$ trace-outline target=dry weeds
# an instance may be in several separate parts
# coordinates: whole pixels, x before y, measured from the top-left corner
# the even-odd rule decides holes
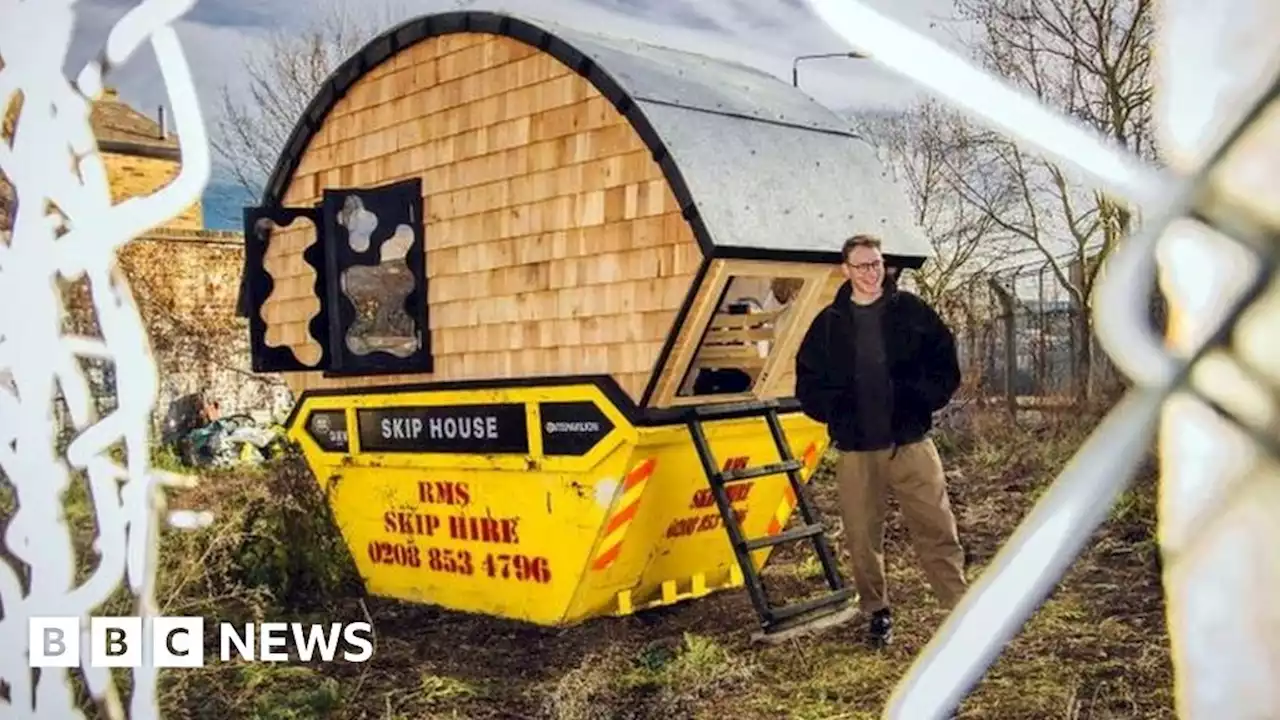
[[[218,507],[222,520],[203,534],[168,537],[165,547],[168,612],[273,619],[363,619],[366,607],[378,630],[375,660],[363,665],[222,665],[164,673],[164,700],[171,718],[357,719],[498,718],[565,720],[725,718],[875,718],[897,680],[942,621],[895,514],[888,535],[889,576],[897,613],[898,643],[883,653],[863,646],[859,626],[836,628],[816,637],[769,648],[747,643],[755,619],[744,591],[722,594],[644,616],[596,620],[571,629],[551,629],[359,596],[348,554],[334,539],[313,494],[314,483],[295,458],[268,472],[219,473],[205,481],[201,502]],[[1170,665],[1154,529],[1155,484],[1149,471],[1121,502],[1062,584],[1002,655],[961,708],[960,718],[1173,718]],[[952,495],[974,578],[986,565],[1087,433],[1088,419],[1016,427],[1001,415],[978,414],[937,438],[952,479]],[[820,583],[817,565],[800,551],[778,554],[766,572],[780,592],[799,591]],[[815,482],[818,503],[833,518],[835,496],[828,464]]]

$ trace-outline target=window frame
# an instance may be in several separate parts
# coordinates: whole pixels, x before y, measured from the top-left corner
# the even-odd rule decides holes
[[[326,188],[319,204],[326,242],[326,298],[329,321],[329,364],[324,369],[324,377],[347,377],[398,374],[431,373],[434,369],[429,322],[428,281],[426,274],[422,184],[419,177],[369,188]],[[419,347],[407,356],[399,357],[387,352],[376,350],[358,355],[345,344],[346,335],[357,318],[354,305],[341,288],[341,273],[358,265],[347,262],[355,252],[346,245],[347,232],[338,224],[336,214],[346,196],[355,195],[362,198],[366,208],[371,207],[367,198],[378,194],[389,197],[399,194],[405,195],[407,215],[403,222],[383,222],[370,237],[370,247],[362,254],[378,252],[384,244],[393,238],[397,224],[407,224],[414,236],[404,259],[414,282],[414,288],[405,297],[403,310],[414,324]]]
[[[675,329],[676,338],[663,366],[657,370],[661,373],[649,406],[657,409],[772,399],[779,397],[781,381],[788,375],[785,365],[794,362],[794,355],[813,317],[829,299],[823,295],[840,269],[830,264],[725,258],[714,260],[699,286],[693,290],[696,294],[689,313],[680,327]],[[731,281],[735,278],[776,278],[780,277],[803,279],[804,283],[789,306],[794,315],[773,341],[773,345],[752,386],[744,392],[680,396],[679,390],[686,380]]]
[[[426,259],[424,203],[421,178],[410,179],[368,187],[325,188],[318,201],[310,205],[245,207],[244,216],[249,303],[250,354],[254,372],[321,372],[325,378],[428,373],[435,371],[431,340]],[[358,316],[352,302],[341,289],[341,272],[364,263],[352,263],[353,257],[377,254],[402,223],[410,228],[413,238],[404,259],[415,286],[406,296],[404,309],[418,333],[418,348],[404,358],[377,349],[360,356],[347,347],[345,337]],[[268,326],[261,313],[279,281],[264,267],[272,239],[271,232],[259,233],[255,225],[265,219],[287,228],[295,218],[307,219],[314,225],[315,238],[297,258],[315,271],[313,294],[319,302],[319,312],[308,321],[308,334],[321,348],[321,356],[314,364],[303,363],[291,345],[266,345]],[[356,194],[371,212],[376,204],[404,202],[404,216],[381,222],[370,236],[370,248],[358,253],[341,245],[347,241],[346,229],[338,225],[335,209],[340,208],[345,196]],[[369,198],[388,198],[370,203]]]

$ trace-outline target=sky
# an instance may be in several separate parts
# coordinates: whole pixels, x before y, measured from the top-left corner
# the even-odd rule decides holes
[[[850,48],[815,16],[803,0],[199,0],[176,27],[188,58],[211,133],[218,113],[219,97],[224,88],[238,95],[244,89],[242,60],[250,50],[266,46],[271,33],[296,31],[330,5],[347,2],[349,7],[382,7],[394,21],[462,6],[473,9],[499,10],[730,59],[760,68],[789,82],[792,57],[802,54],[846,51]],[[820,59],[800,64],[800,86],[827,106],[841,111],[903,108],[919,95],[910,84],[864,60]],[[100,49],[111,27],[137,0],[82,0],[76,3],[78,18],[66,68],[71,77]],[[130,105],[153,117],[167,98],[154,59],[144,48],[107,80]],[[876,9],[956,48],[958,27],[950,18],[952,0],[867,0]]]

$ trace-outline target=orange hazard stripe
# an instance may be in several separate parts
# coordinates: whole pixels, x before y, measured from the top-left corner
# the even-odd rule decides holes
[[[643,494],[641,486],[651,476],[656,465],[656,459],[650,458],[629,472],[622,483],[621,507],[605,524],[604,539],[601,550],[592,563],[592,570],[603,570],[612,564],[620,554],[622,541],[630,524],[638,513],[639,504]]]
[[[784,497],[774,515],[770,520],[766,530],[767,535],[773,535],[781,532],[786,521],[789,517],[797,502],[796,495],[789,482],[784,489]],[[818,451],[815,443],[811,442],[806,448],[801,457],[806,470],[811,470]]]
[[[811,469],[817,450],[816,443],[811,442],[802,454],[802,460],[806,469]]]
[[[612,546],[597,558],[593,565],[592,569],[598,571],[606,568],[620,555],[621,543]]]
[[[606,537],[631,521],[638,512],[639,500],[638,498],[611,518],[607,526],[605,532]]]
[[[646,480],[651,475],[656,464],[656,459],[650,458],[634,469],[626,476],[623,487],[624,492]]]

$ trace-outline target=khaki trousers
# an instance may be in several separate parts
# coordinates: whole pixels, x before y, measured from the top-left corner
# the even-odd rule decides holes
[[[957,527],[947,494],[941,460],[932,439],[925,440],[891,450],[840,453],[836,474],[845,538],[852,560],[855,587],[859,594],[861,609],[868,614],[889,606],[884,567],[883,547],[888,494],[891,489],[897,499],[912,543],[935,595],[945,608],[952,609],[967,590],[964,574],[964,554],[958,539]]]

